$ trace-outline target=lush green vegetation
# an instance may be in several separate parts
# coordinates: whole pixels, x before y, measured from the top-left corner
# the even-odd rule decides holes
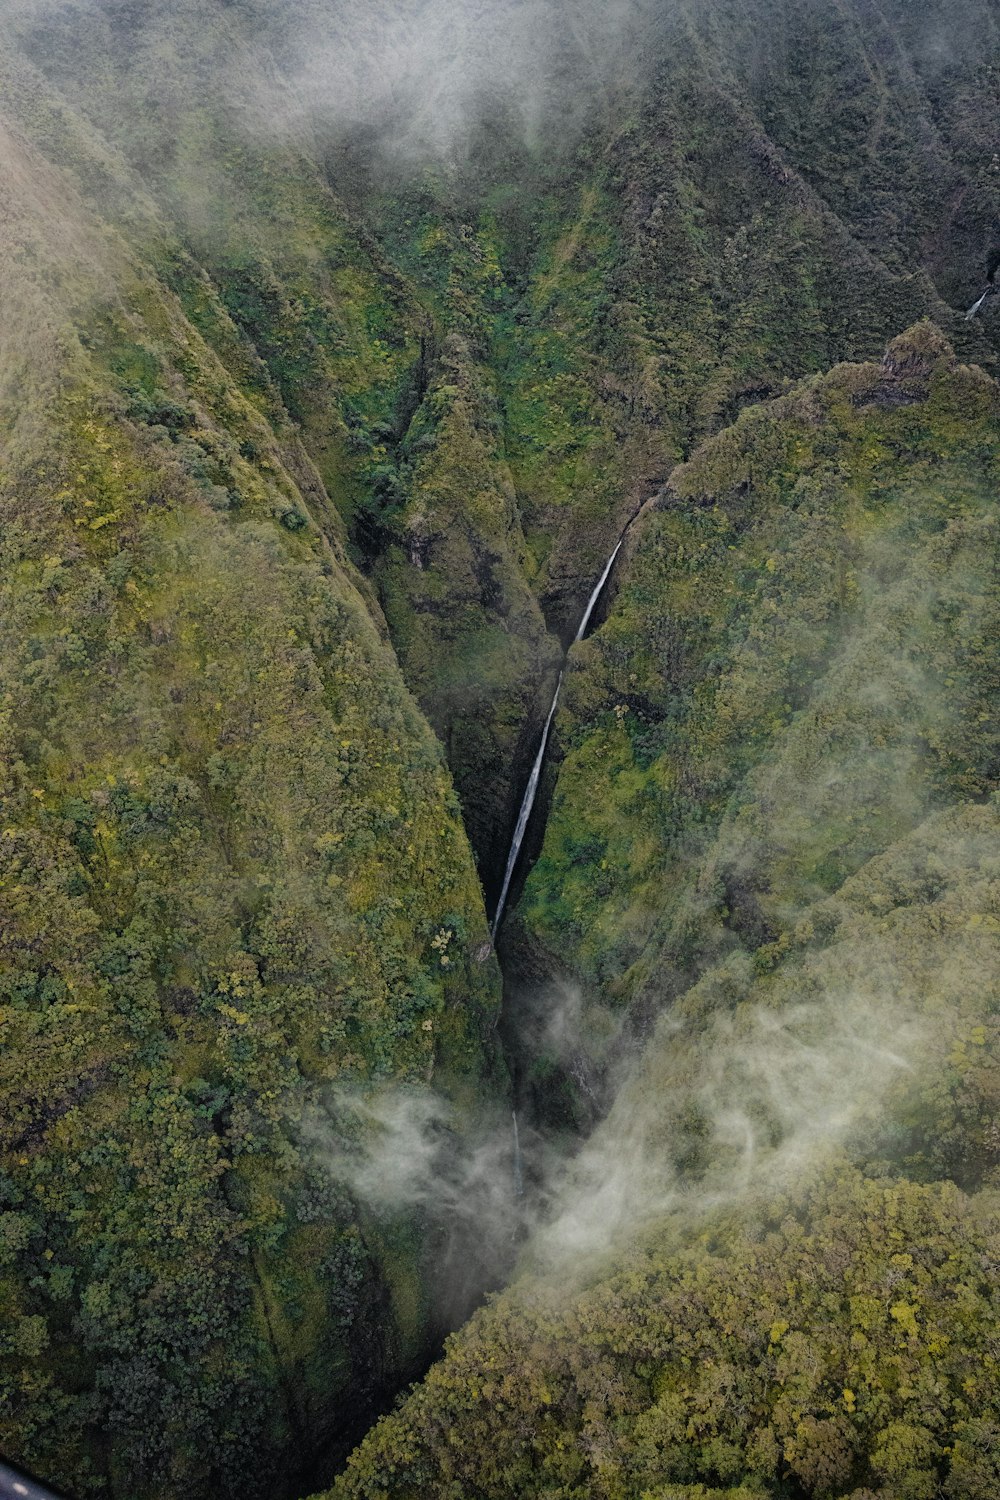
[[[996,667],[989,642],[996,627],[994,494],[999,460],[996,388],[979,372],[958,366],[938,334],[925,324],[894,344],[882,365],[846,366],[750,412],[676,471],[660,507],[642,522],[612,616],[597,638],[577,650],[559,724],[566,751],[543,851],[519,907],[520,941],[535,966],[548,951],[553,972],[576,976],[600,1008],[610,998],[645,1009],[676,996],[712,955],[735,943],[753,951],[781,943],[815,893],[827,893],[937,805],[989,792],[997,778]]]
[[[500,991],[471,854],[441,750],[409,694],[341,544],[336,515],[267,374],[208,280],[175,241],[151,267],[69,191],[59,168],[22,143],[11,147],[12,211],[4,226],[12,342],[5,345],[2,610],[3,798],[0,938],[3,1450],[75,1493],[247,1495],[297,1487],[365,1422],[371,1405],[425,1360],[437,1334],[439,1234],[433,1218],[373,1213],[323,1163],[359,1135],[349,1095],[386,1084],[433,1084],[451,1104],[459,1140],[503,1093],[503,1070],[491,1037]],[[89,252],[70,276],[62,271],[66,240]]]
[[[547,81],[512,78],[514,98],[492,95],[451,122],[446,160],[393,150],[406,119],[355,124],[338,110],[339,57],[363,66],[384,47],[392,75],[393,10],[290,4],[277,24],[267,8],[162,2],[138,16],[119,6],[57,11],[23,33],[28,54],[126,172],[88,164],[86,182],[136,239],[138,193],[156,218],[154,259],[199,330],[273,422],[295,424],[333,503],[312,497],[318,520],[332,534],[344,519],[353,556],[374,582],[408,681],[446,748],[484,881],[492,889],[544,709],[556,644],[545,632],[570,638],[585,597],[625,520],[697,438],[730,420],[742,405],[841,359],[876,357],[887,340],[927,313],[981,363],[996,358],[983,324],[965,325],[946,303],[971,301],[1000,202],[990,137],[997,24],[982,5],[965,16],[853,13],[814,0],[732,6],[720,0],[665,8],[645,36],[643,69],[629,66],[581,109],[594,60],[575,32],[559,26]],[[326,56],[335,79],[302,129],[299,74]],[[43,137],[79,178],[81,149],[55,103]],[[163,249],[164,220],[194,261]],[[521,114],[538,116],[526,139]]]
[[[539,6],[540,56],[478,59],[483,97],[433,96],[442,131],[426,149],[403,85],[374,112],[338,96],[374,59],[394,77],[398,6],[207,0],[16,2],[0,50],[0,1449],[78,1496],[291,1495],[325,1479],[389,1394],[422,1370],[489,1272],[432,1208],[369,1203],[350,1168],[380,1127],[359,1100],[431,1089],[441,1158],[463,1159],[511,1105],[495,1032],[501,983],[485,920],[564,642],[625,520],[666,483],[631,535],[610,620],[573,655],[557,731],[546,842],[504,937],[511,1050],[525,1127],[577,1131],[611,1110],[556,1217],[561,1245],[591,1193],[619,1247],[582,1289],[538,1245],[531,1275],[474,1323],[411,1401],[354,1459],[344,1494],[771,1495],[993,1493],[995,1331],[984,1280],[996,1234],[995,867],[998,402],[995,322],[964,323],[1000,213],[995,140],[998,22],[985,0],[876,7],[830,0],[710,0],[573,17]],[[716,1106],[723,1093],[743,1100],[758,1169]],[[607,1169],[625,1139],[638,1174],[616,1198]],[[826,1124],[804,1135],[800,1058]],[[425,72],[453,83],[467,40]],[[883,1066],[886,1035],[897,1030],[907,1070]],[[556,992],[574,1030],[549,1025]]]
[[[925,324],[894,343],[881,366],[847,366],[743,417],[675,474],[662,509],[647,520],[609,623],[579,656],[562,722],[575,741],[562,768],[545,846],[518,912],[523,948],[586,986],[573,1055],[522,999],[536,1048],[525,1091],[542,1119],[584,1118],[603,1066],[617,1062],[615,1103],[578,1160],[520,1282],[453,1339],[445,1359],[352,1458],[335,1496],[751,1497],[987,1497],[999,1482],[994,1267],[1000,1212],[997,847],[996,496],[1000,391],[979,372],[957,366],[939,335]],[[622,1038],[661,1013],[622,1082]],[[608,1000],[617,994],[627,1028],[608,1026]]]
[[[703,1220],[700,1233],[635,1247],[569,1304],[547,1286],[526,1286],[476,1317],[398,1416],[382,1421],[332,1493],[339,1497],[546,1497],[631,1500],[756,1500],[769,1496],[853,1496],[855,1500],[948,1496],[958,1500],[988,1500],[997,1485],[996,1305],[992,1290],[998,1226],[996,1193],[968,1200],[957,1188],[867,1181],[843,1162],[795,1199],[765,1199],[742,1219],[716,1215]]]

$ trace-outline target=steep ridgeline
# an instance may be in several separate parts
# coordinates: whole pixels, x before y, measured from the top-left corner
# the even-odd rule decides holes
[[[300,1493],[368,1422],[381,1401],[427,1362],[445,1318],[439,1278],[453,1246],[447,1216],[372,1206],[349,1166],[377,1130],[355,1101],[391,1086],[433,1088],[457,1154],[505,1101],[504,1071],[493,1040],[500,985],[471,854],[441,750],[412,699],[337,535],[336,512],[267,375],[214,292],[116,157],[18,64],[6,60],[0,127],[0,319],[0,776],[0,1452],[74,1495],[242,1497]],[[134,253],[76,190],[94,177],[132,203]],[[40,135],[51,124],[66,171],[33,146],[25,124]],[[160,263],[139,253],[160,234]]]
[[[1000,1224],[1000,1200],[995,1192],[969,1198],[952,1185],[868,1180],[844,1162],[795,1196],[763,1198],[742,1220],[727,1213],[702,1215],[698,1242],[670,1228],[627,1253],[571,1300],[546,1281],[523,1283],[473,1320],[397,1415],[381,1421],[331,1493],[331,1500],[522,1500],[559,1495],[581,1500],[805,1500],[897,1500],[903,1496],[941,1496],[948,1500],[992,1500],[997,1486],[996,1306],[992,1285]]]
[[[599,1500],[902,1500],[907,1497],[989,1500],[1000,1485],[1000,1393],[995,1269],[1000,1242],[1000,1018],[995,981],[1000,954],[998,677],[1000,389],[979,370],[959,365],[939,333],[924,323],[892,344],[882,364],[844,366],[744,415],[676,472],[659,511],[643,519],[609,621],[574,653],[557,727],[566,752],[542,855],[510,920],[515,957],[530,956],[537,984],[523,1022],[538,1117],[577,1113],[588,1103],[571,1092],[589,1042],[594,1080],[614,1057],[615,1100],[562,1182],[516,1284],[451,1340],[446,1357],[359,1449],[332,1493],[339,1500],[497,1500],[560,1495]]]
[[[665,34],[651,49],[632,96],[613,99],[577,148],[555,129],[532,151],[499,112],[449,174],[378,173],[370,144],[331,150],[346,193],[394,262],[432,293],[440,322],[462,329],[463,346],[495,373],[479,387],[490,394],[503,485],[513,485],[520,525],[508,531],[523,575],[561,641],[569,642],[586,593],[626,519],[698,438],[731,420],[740,408],[840,359],[877,357],[889,338],[927,313],[946,329],[964,356],[993,367],[996,324],[961,322],[961,314],[981,288],[987,249],[998,228],[1000,180],[989,139],[997,104],[996,21],[985,6],[970,59],[949,58],[923,37],[893,26],[881,9],[827,4],[662,7]],[[405,669],[448,746],[491,900],[517,805],[497,772],[503,743],[495,685],[519,657],[527,670],[522,618],[490,541],[456,522],[456,493],[422,467],[418,494],[404,445],[398,509],[390,515],[379,588]],[[507,520],[508,512],[476,446],[436,450],[467,493],[458,513]],[[554,681],[553,667],[515,750],[516,786],[523,786]],[[468,411],[468,378],[448,381]],[[787,73],[805,60],[802,85],[792,89]],[[469,666],[472,646],[485,657],[481,677]],[[503,838],[488,832],[506,804]],[[415,429],[420,444],[427,432],[427,411]]]

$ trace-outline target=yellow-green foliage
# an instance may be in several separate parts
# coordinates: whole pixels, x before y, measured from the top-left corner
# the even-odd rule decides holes
[[[551,690],[559,654],[523,574],[525,546],[511,477],[501,450],[497,401],[491,383],[472,361],[467,341],[453,333],[442,348],[439,374],[415,416],[406,440],[405,499],[396,522],[399,540],[379,563],[375,574],[403,671],[449,752],[473,845],[490,868],[502,863],[506,830],[519,802],[524,730],[538,717]]]
[[[315,524],[309,503],[323,488],[292,438],[278,436],[232,381],[168,293],[141,272],[79,319],[90,348],[7,453],[2,485],[0,952],[3,1450],[79,1493],[243,1493],[270,1484],[293,1445],[307,1464],[420,1352],[429,1335],[429,1302],[398,1297],[399,1330],[381,1300],[381,1278],[429,1284],[428,1245],[418,1228],[388,1249],[300,1131],[304,1117],[326,1109],[337,1132],[336,1090],[392,1080],[434,1084],[457,1099],[460,1131],[470,1086],[490,1094],[497,984],[478,883],[443,757],[362,601],[349,567]]]
[[[997,767],[993,716],[996,525],[993,501],[1000,448],[997,389],[978,372],[957,367],[938,335],[920,328],[893,347],[884,366],[846,367],[768,407],[754,409],[676,472],[662,506],[643,524],[614,613],[598,637],[579,650],[559,727],[569,746],[541,859],[532,875],[519,913],[530,934],[587,979],[603,976],[639,988],[654,966],[668,966],[649,982],[670,990],[670,965],[688,974],[702,945],[729,939],[701,915],[693,890],[719,890],[717,914],[751,948],[775,939],[814,892],[834,890],[847,874],[914,825],[935,802],[984,793],[994,785]]]
[[[19,102],[46,146],[146,249],[244,391],[287,433],[291,416],[334,501],[310,497],[316,520],[333,537],[346,521],[354,558],[376,573],[406,675],[444,741],[483,870],[499,863],[523,777],[545,703],[537,679],[551,654],[532,595],[561,637],[571,636],[583,601],[625,519],[693,439],[723,423],[747,400],[844,357],[872,356],[898,328],[929,311],[983,359],[991,353],[980,326],[954,320],[921,268],[924,259],[954,288],[957,250],[986,234],[997,193],[975,143],[990,87],[979,74],[935,115],[910,76],[933,71],[918,31],[901,42],[878,15],[846,27],[837,9],[799,4],[667,8],[634,91],[569,129],[553,84],[553,126],[530,143],[504,99],[470,110],[468,142],[446,164],[382,151],[377,136],[354,132],[320,88],[315,120],[297,69],[315,86],[314,59],[376,48],[390,12],[359,18],[297,0],[275,17],[266,9],[157,1],[138,18],[101,9],[85,23],[69,8],[21,34],[41,79]],[[465,342],[467,379],[491,408],[489,451],[471,455],[452,427],[435,461],[461,510],[458,565],[429,590],[410,545],[412,452],[447,414],[424,397],[451,386],[453,337]],[[466,694],[480,656],[492,688],[463,707],[444,699]],[[63,96],[86,123],[67,130],[68,112],[30,99]],[[843,96],[855,102],[835,115],[815,102]],[[849,154],[863,191],[844,193]],[[893,54],[873,73],[868,52]],[[503,490],[500,510],[477,503]],[[994,35],[982,16],[982,54]]]
[[[434,1235],[416,1214],[374,1224],[302,1142],[325,1111],[336,1139],[338,1089],[394,1080],[435,1084],[454,1101],[458,1134],[496,1086],[496,979],[478,884],[441,750],[403,685],[403,673],[444,741],[485,876],[495,876],[556,661],[543,613],[565,639],[623,521],[689,445],[794,378],[879,351],[886,337],[929,311],[976,357],[993,357],[986,324],[957,321],[995,219],[993,16],[968,0],[976,49],[928,47],[942,7],[759,0],[662,7],[631,92],[563,117],[564,84],[540,98],[533,145],[502,102],[435,168],[313,108],[311,62],[339,43],[351,6],[152,0],[150,4],[13,5],[0,59],[0,400],[2,812],[0,838],[2,1448],[76,1493],[249,1495],[296,1488],[294,1466],[327,1455],[428,1350]],[[737,991],[747,1014],[837,963],[849,882],[890,879],[876,864],[939,805],[985,797],[994,783],[996,391],[954,363],[926,328],[879,369],[844,370],[746,418],[688,465],[639,536],[617,613],[578,654],[560,733],[570,752],[546,849],[521,909],[528,961],[654,1009],[686,992],[692,1056]],[[453,1471],[429,1458],[427,1484],[532,1487],[539,1452],[548,1492],[708,1496],[731,1483],[829,1486],[843,1471],[846,1420],[876,1480],[920,1499],[932,1469],[956,1494],[982,1484],[963,1412],[867,1416],[853,1365],[824,1407],[747,1396],[764,1433],[739,1470],[741,1433],[709,1431],[727,1386],[711,1352],[689,1406],[629,1429],[636,1380],[651,1411],[666,1391],[634,1365],[600,1370],[577,1403],[532,1374],[511,1400],[542,1401],[479,1455],[479,1427]],[[974,1185],[990,1171],[993,1030],[974,974],[964,998],[908,954],[905,902],[871,918],[901,970],[911,964],[950,1023],[934,1031],[938,1072],[896,1099],[894,1160]],[[969,925],[968,951],[991,958],[994,913],[980,893],[911,913],[914,927]],[[912,1340],[921,1308],[907,1288],[879,1333]],[[898,1189],[934,1226],[958,1199]],[[677,1418],[694,1458],[661,1460]],[[854,1217],[879,1214],[888,1188],[862,1189]],[[678,1169],[701,1170],[695,1118]],[[367,47],[389,12],[362,6]],[[909,1368],[885,1376],[904,1409]],[[929,1458],[913,1478],[899,1468],[909,1450]]]
[[[353,1458],[331,1495],[398,1500],[497,1500],[556,1495],[591,1500],[751,1500],[774,1495],[990,1500],[997,1483],[997,1311],[990,1284],[1000,1229],[1000,1205],[994,1192],[970,1200],[953,1187],[867,1181],[842,1161],[797,1198],[764,1199],[745,1220],[711,1215],[686,1242],[676,1228],[624,1254],[617,1266],[571,1298],[550,1283],[522,1282],[451,1341],[448,1354],[396,1414],[383,1420]]]

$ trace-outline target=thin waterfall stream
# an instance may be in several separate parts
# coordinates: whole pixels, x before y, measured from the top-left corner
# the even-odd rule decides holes
[[[512,1111],[513,1129],[513,1152],[514,1186],[515,1196],[521,1199],[524,1195],[524,1185],[522,1159],[520,1146],[518,1120],[516,1111]]]
[[[557,709],[565,674],[565,661],[559,675],[537,753],[522,802],[510,847],[501,891],[491,928],[491,937],[495,940],[505,908],[511,884],[536,798],[552,724]],[[573,641],[574,645],[583,639],[596,606],[607,582],[635,517],[632,517],[624,529],[589,598]]]

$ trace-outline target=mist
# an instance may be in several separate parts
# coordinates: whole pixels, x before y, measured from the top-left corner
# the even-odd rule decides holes
[[[844,927],[834,944],[792,962],[777,982],[762,982],[743,953],[714,968],[661,1021],[640,1054],[632,1053],[608,1082],[611,1108],[576,1155],[570,1146],[532,1130],[525,1143],[532,1176],[522,1199],[510,1117],[499,1114],[464,1148],[452,1130],[452,1108],[431,1090],[391,1087],[367,1097],[338,1097],[333,1106],[340,1129],[313,1121],[305,1134],[324,1169],[379,1218],[417,1212],[439,1225],[447,1246],[443,1262],[473,1285],[492,1285],[521,1253],[523,1268],[572,1279],[585,1275],[636,1234],[667,1215],[680,1215],[690,1230],[717,1208],[745,1206],[763,1194],[792,1190],[839,1149],[879,1151],[888,1103],[919,1079],[942,1041],[924,1012],[920,994],[960,995],[968,977],[958,948],[942,944],[918,994],[903,949],[875,938],[870,919],[859,918],[833,901],[823,915]],[[571,993],[555,1011],[547,1040],[571,1070],[585,1052],[572,1026],[579,1014]]]
[[[512,1115],[502,1104],[479,1105],[475,1121],[435,1089],[415,1083],[389,1083],[370,1091],[334,1088],[303,1122],[299,1139],[316,1170],[361,1208],[363,1222],[383,1230],[420,1224],[434,1249],[424,1272],[434,1325],[446,1333],[466,1319],[487,1291],[498,1289],[508,1277],[528,1225],[521,1196]]]
[[[691,1228],[707,1213],[721,1206],[737,1206],[762,1193],[788,1189],[813,1165],[843,1145],[859,1124],[876,1120],[886,1092],[897,1079],[913,1070],[922,1037],[921,1027],[892,982],[881,988],[859,978],[857,989],[836,993],[832,985],[821,998],[770,1008],[748,996],[734,1014],[715,1015],[698,1035],[682,1017],[669,1015],[661,1023],[645,1057],[618,1093],[611,1111],[553,1194],[549,1218],[532,1249],[534,1262],[547,1270],[586,1265],[668,1213],[681,1213]]]
[[[558,107],[563,130],[586,115],[613,86],[624,84],[636,71],[659,8],[649,0],[618,0],[609,4],[568,4],[552,0],[418,0],[411,4],[371,7],[356,1],[337,9],[335,31],[321,7],[307,20],[299,45],[295,78],[300,107],[322,122],[377,131],[386,145],[408,152],[447,152],[458,147],[478,112],[487,106],[502,106],[512,111],[530,137],[538,131],[547,113]]]
[[[46,67],[56,66],[64,84],[75,76],[84,107],[93,110],[100,87],[119,68],[123,87],[105,109],[108,130],[117,135],[130,114],[141,138],[161,132],[166,146],[180,122],[177,111],[187,93],[226,109],[250,138],[309,141],[314,133],[360,135],[390,155],[439,160],[461,152],[482,113],[502,109],[507,126],[519,125],[526,138],[536,138],[545,120],[565,138],[618,90],[628,90],[645,67],[652,38],[667,11],[658,0],[430,0],[292,0],[277,11],[263,4],[194,6],[188,0],[169,6],[153,6],[125,19],[106,0],[11,0],[10,16],[17,33]]]
[[[721,723],[739,723],[748,701],[775,691],[768,673],[773,660],[812,662],[813,677],[801,706],[770,738],[767,751],[738,787],[717,829],[707,837],[692,829],[670,846],[669,881],[680,893],[664,898],[630,993],[642,985],[659,1017],[648,1038],[600,990],[586,995],[570,981],[519,997],[518,1023],[528,1056],[545,1056],[575,1085],[583,1113],[600,1093],[597,1127],[574,1160],[546,1163],[526,1264],[564,1276],[588,1265],[666,1214],[693,1226],[712,1209],[745,1205],[761,1194],[792,1189],[835,1151],[889,1165],[902,1155],[898,1119],[922,1116],[913,1103],[945,1067],[955,1017],[983,1002],[990,962],[979,955],[966,927],[991,898],[993,811],[942,812],[948,778],[959,773],[968,790],[976,786],[976,756],[971,747],[979,706],[956,675],[942,678],[940,656],[993,638],[995,518],[976,511],[943,533],[930,526],[918,544],[905,528],[907,511],[933,514],[940,502],[920,487],[869,529],[852,551],[853,607],[816,625],[772,614],[772,632],[735,649],[713,700]],[[688,939],[697,956],[693,979],[682,955]],[[942,620],[954,620],[955,636],[942,645]]]
[[[946,1067],[950,1050],[990,985],[990,938],[977,912],[990,904],[998,809],[936,814],[849,879],[838,894],[803,908],[781,965],[771,974],[740,949],[713,966],[659,1021],[641,1051],[620,1067],[611,1108],[578,1154],[550,1179],[525,1262],[534,1270],[563,1277],[585,1275],[612,1251],[668,1215],[691,1230],[718,1208],[742,1209],[776,1192],[795,1192],[834,1155],[844,1151],[879,1175],[891,1174],[902,1155],[921,1152],[927,1099]]]

